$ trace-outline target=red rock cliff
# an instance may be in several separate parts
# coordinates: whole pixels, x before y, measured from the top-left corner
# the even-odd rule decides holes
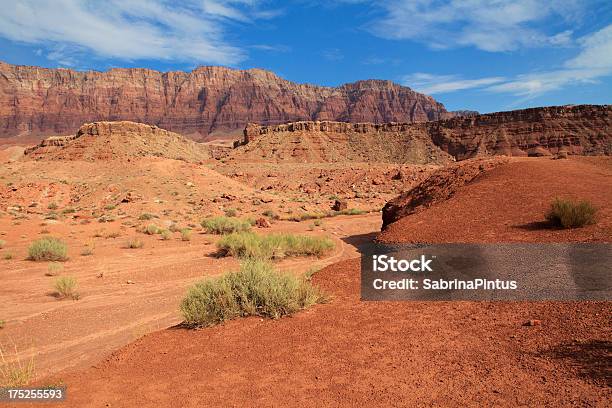
[[[112,69],[106,72],[81,72],[65,69],[47,69],[38,67],[16,66],[0,62],[0,137],[28,134],[44,136],[51,135],[73,134],[83,123],[104,120],[127,120],[151,124],[197,139],[203,138],[211,133],[235,132],[243,129],[247,122],[270,124],[301,120],[335,120],[353,122],[418,122],[453,117],[443,106],[432,98],[388,81],[366,80],[334,88],[292,83],[283,79],[270,72],[258,69],[238,70],[221,67],[200,67],[191,72],[161,72],[145,69]]]

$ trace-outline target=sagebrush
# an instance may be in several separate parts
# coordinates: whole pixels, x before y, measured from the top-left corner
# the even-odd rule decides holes
[[[260,235],[250,232],[242,232],[240,233],[232,233],[221,238],[217,243],[217,247],[221,255],[226,255],[242,258],[267,259],[280,259],[293,256],[321,256],[335,247],[334,240],[329,238],[289,234],[278,234]]]
[[[290,274],[284,274],[277,271],[268,263],[256,260],[250,260],[243,263],[239,271],[228,273],[219,277],[210,278],[196,284],[188,290],[187,296],[182,300],[180,307],[186,324],[193,327],[211,326],[234,318],[254,315],[272,318],[277,318],[294,313],[326,299],[322,292],[307,281]]]
[[[576,228],[596,223],[597,208],[588,201],[573,202],[574,201],[557,198],[553,202],[550,209],[546,215],[546,219],[553,225],[564,228]]]
[[[52,237],[42,237],[31,244],[28,250],[28,259],[36,261],[67,261],[67,245],[60,239]]]
[[[229,233],[246,231],[250,230],[251,226],[251,222],[248,220],[242,220],[237,218],[231,217],[219,216],[205,219],[201,222],[201,226],[203,227],[206,232],[213,234],[229,234]]]

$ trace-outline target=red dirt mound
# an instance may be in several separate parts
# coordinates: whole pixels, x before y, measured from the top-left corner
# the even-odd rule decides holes
[[[282,403],[292,406],[544,406],[581,405],[605,406],[611,395],[605,377],[605,366],[590,364],[610,352],[610,336],[608,328],[609,302],[538,303],[434,302],[359,302],[359,260],[349,260],[328,267],[315,276],[314,281],[334,296],[332,302],[281,320],[242,319],[212,328],[195,331],[181,329],[167,330],[151,334],[120,350],[104,362],[83,372],[58,377],[68,386],[68,406],[80,407],[185,406],[277,406]],[[540,319],[543,325],[532,327],[522,326],[526,319]]]
[[[595,158],[574,158],[567,160],[553,160],[549,158],[516,158],[481,175],[472,182],[456,189],[466,181],[465,174],[471,177],[475,170],[464,173],[459,172],[457,167],[443,170],[413,189],[414,195],[405,195],[391,201],[387,207],[386,224],[404,214],[410,214],[387,226],[378,239],[384,242],[506,242],[527,241],[531,242],[612,241],[612,159],[605,157]],[[555,197],[591,201],[599,210],[597,224],[571,230],[551,229],[545,222],[544,216]],[[427,211],[415,212],[422,203],[434,203]],[[454,192],[453,198],[439,202],[439,198],[446,198]]]
[[[486,172],[499,165],[507,163],[508,158],[496,158],[494,159],[487,159],[471,160],[458,163],[439,169],[418,185],[387,203],[383,209],[383,230],[388,225],[408,215],[430,206],[438,202],[449,199],[459,188],[466,184],[471,182]]]

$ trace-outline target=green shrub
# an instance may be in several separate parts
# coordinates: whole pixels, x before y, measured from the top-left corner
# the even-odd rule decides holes
[[[144,246],[144,242],[141,240],[135,237],[130,239],[129,239],[126,244],[126,247],[129,249],[138,249],[143,247]]]
[[[167,230],[161,230],[160,235],[162,240],[170,240],[172,236],[171,232]]]
[[[201,226],[205,229],[206,232],[214,234],[227,234],[235,232],[248,231],[251,227],[251,223],[247,220],[242,220],[235,218],[220,216],[216,217],[208,218],[201,222]]]
[[[28,250],[28,259],[36,261],[67,261],[67,245],[62,241],[53,237],[42,237],[31,244]]]
[[[285,257],[298,256],[320,256],[334,247],[334,241],[326,237],[316,237],[288,234],[278,234],[260,235],[250,232],[243,232],[241,233],[233,233],[225,236],[218,241],[217,245],[220,254],[243,258],[268,259],[280,259]]]
[[[574,202],[558,198],[553,201],[550,209],[545,217],[552,224],[564,228],[575,228],[593,224],[596,222],[596,216],[597,210],[589,201]]]
[[[263,212],[262,215],[268,217],[272,219],[277,220],[280,218],[278,214],[271,210],[267,210]]]
[[[153,235],[157,234],[161,232],[160,228],[153,224],[149,224],[144,230],[144,234],[145,233],[149,235]]]
[[[62,264],[58,262],[52,262],[48,264],[48,269],[46,273],[44,274],[47,276],[56,276],[63,272],[64,268]]]
[[[324,302],[325,298],[320,291],[308,282],[293,275],[278,273],[270,264],[260,261],[250,260],[243,263],[238,272],[231,272],[219,277],[210,278],[196,284],[190,288],[186,296],[182,301],[180,307],[186,324],[193,327],[211,326],[237,317],[254,315],[271,318],[277,318],[297,312],[314,304]]]
[[[108,204],[104,206],[104,209],[107,210],[114,210],[116,207],[116,205],[112,204]]]
[[[68,276],[63,276],[65,277],[60,277],[55,280],[53,286],[57,293],[60,298],[71,298],[75,300],[79,297],[77,291],[76,293],[77,282],[76,278]]]
[[[187,228],[183,228],[180,230],[182,242],[183,241],[190,241],[191,239],[191,229]]]
[[[237,210],[233,208],[229,208],[229,209],[224,210],[225,216],[230,217],[236,217],[237,213]]]

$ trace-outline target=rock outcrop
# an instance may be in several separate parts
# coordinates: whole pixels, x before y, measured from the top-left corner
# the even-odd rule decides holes
[[[384,147],[381,158],[392,155],[393,159],[381,161],[402,162],[403,155],[414,154],[414,147],[407,146],[418,141],[421,147],[428,149],[427,158],[439,157],[439,153],[446,153],[459,160],[483,156],[503,155],[510,156],[546,156],[560,153],[566,155],[612,155],[612,105],[578,105],[545,107],[470,116],[420,123],[353,123],[322,121],[309,121],[267,126],[248,124],[244,130],[243,144],[254,144],[250,149],[244,149],[245,153],[262,148],[266,143],[253,141],[265,139],[272,145],[278,145],[284,139],[289,146],[307,144],[308,138],[325,136],[337,141],[344,139],[353,141],[355,149],[369,149],[368,141],[379,139]],[[260,157],[269,157],[278,146],[271,147],[268,152],[261,152]],[[405,161],[424,164],[434,161],[418,161],[406,157]]]
[[[250,124],[245,128],[243,144],[230,153],[229,158],[237,161],[250,162],[315,163],[350,162],[414,164],[444,164],[454,161],[452,157],[436,146],[422,129],[406,123],[391,123],[383,124],[318,121],[311,121],[269,126]]]
[[[549,155],[564,151],[568,154],[589,155],[612,155],[612,105],[577,105],[575,106],[556,106],[492,113],[466,117],[457,117],[425,124],[425,129],[435,144],[459,160],[484,155],[535,156]]]
[[[301,120],[331,120],[351,122],[416,122],[441,119],[454,116],[432,98],[389,81],[375,80],[360,81],[334,88],[292,83],[270,72],[258,69],[240,70],[214,66],[200,67],[190,72],[162,72],[146,69],[114,69],[104,72],[57,69],[12,65],[0,62],[0,138],[26,134],[43,136],[73,134],[84,123],[99,121],[113,121],[126,120],[150,124],[179,133],[196,140],[202,140],[211,135],[238,135],[248,122],[270,124]]]
[[[75,135],[67,136],[51,137],[44,140],[36,146],[26,149],[24,153],[27,157],[37,160],[83,160],[87,161],[120,159],[127,160],[136,159],[140,157],[162,157],[187,161],[196,162],[208,159],[211,155],[207,146],[187,139],[180,135],[154,126],[126,121],[117,122],[99,122],[89,123],[81,126]]]
[[[417,212],[438,202],[446,200],[453,196],[458,189],[474,180],[486,172],[502,164],[507,163],[508,159],[500,157],[501,158],[489,158],[472,160],[453,164],[442,168],[436,171],[425,180],[410,190],[403,193],[389,202],[383,207],[382,214],[383,223],[382,228],[384,230],[386,226],[406,216]]]

